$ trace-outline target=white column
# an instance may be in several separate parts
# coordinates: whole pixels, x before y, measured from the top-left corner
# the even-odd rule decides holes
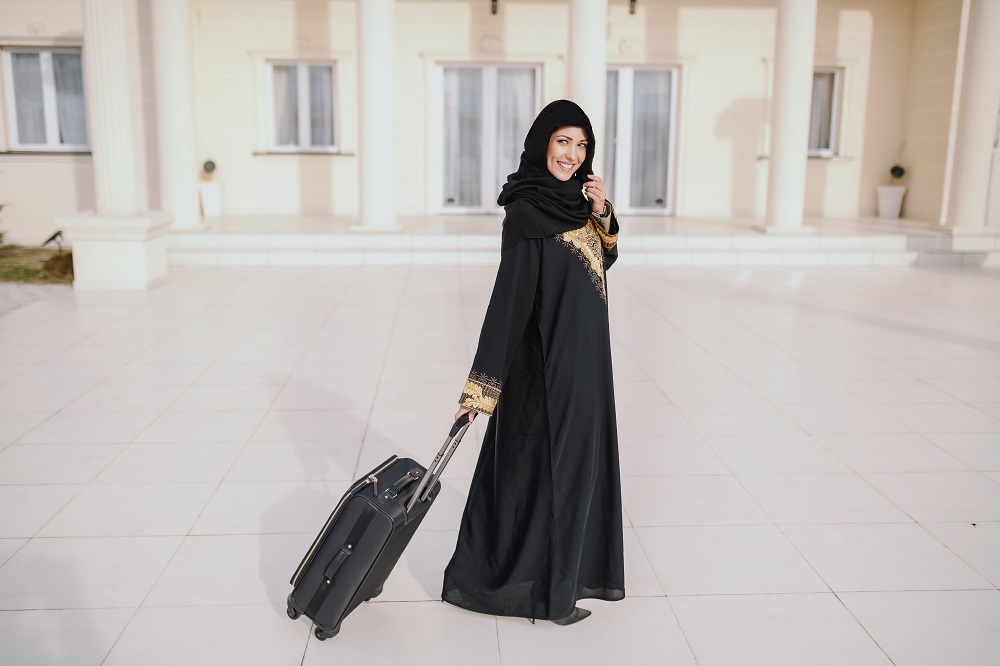
[[[152,0],[152,19],[160,175],[161,208],[173,214],[173,227],[189,229],[201,227],[198,193],[198,171],[193,86],[193,63],[189,0]]]
[[[603,153],[609,147],[603,145],[605,134],[605,108],[607,59],[606,44],[608,0],[570,0],[569,30],[568,97],[582,107],[591,120],[598,149],[594,164],[595,173],[603,176]]]
[[[128,69],[131,60],[128,49],[125,0],[83,0],[84,43],[83,55],[86,107],[89,121],[95,184],[97,213],[103,215],[126,215],[137,214],[141,207],[137,175],[142,173],[135,148],[137,121],[133,112]]]
[[[360,225],[353,228],[357,231],[398,231],[395,214],[394,146],[396,142],[397,126],[395,115],[393,71],[394,67],[394,0],[358,0],[357,13],[359,108],[358,112],[360,129],[358,156],[360,172]]]
[[[811,233],[813,228],[803,226],[804,202],[816,30],[817,0],[778,0],[773,94],[769,164],[767,212],[767,225],[758,229],[769,233]]]
[[[995,39],[1000,32],[1000,3],[996,0],[972,0],[970,5],[954,151],[954,159],[948,198],[946,223],[955,233],[983,232],[987,222],[991,164],[997,125],[997,115],[1000,108],[1000,40]]]
[[[130,0],[83,0],[84,51],[84,85],[95,183],[97,212],[58,218],[57,224],[72,245],[75,289],[120,290],[143,290],[164,279],[168,271],[165,234],[171,220],[168,214],[143,212],[142,186],[145,170],[137,155],[137,139],[140,122],[131,101],[138,92],[131,89],[128,67],[137,57],[129,48],[129,30],[137,28],[127,21]]]

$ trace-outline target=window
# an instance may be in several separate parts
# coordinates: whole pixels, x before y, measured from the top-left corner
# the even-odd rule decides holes
[[[839,124],[839,105],[841,86],[842,70],[835,68],[818,68],[814,71],[813,82],[811,115],[808,150],[808,155],[812,157],[831,157],[837,154],[837,147]]]
[[[268,62],[268,80],[271,104],[270,109],[270,149],[279,152],[337,152],[337,124],[335,86],[335,67],[334,63],[308,62]]]
[[[642,68],[618,67],[607,71],[604,167],[609,196],[618,211],[668,214],[672,212],[672,178],[674,158],[675,108],[677,72],[675,68]]]
[[[89,151],[81,58],[80,50],[69,49],[10,49],[4,51],[5,79],[7,83],[8,119],[12,149],[26,151]]]
[[[525,137],[537,110],[537,71],[535,66],[515,66],[457,65],[443,67],[444,95],[444,150],[443,207],[449,211],[478,212],[496,210],[495,200],[507,176],[517,169]]]

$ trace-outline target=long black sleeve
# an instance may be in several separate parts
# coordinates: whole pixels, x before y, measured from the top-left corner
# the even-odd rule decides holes
[[[503,251],[494,287],[484,320],[473,365],[459,401],[461,405],[489,415],[494,411],[516,350],[533,310],[539,274],[541,239],[524,239]]]

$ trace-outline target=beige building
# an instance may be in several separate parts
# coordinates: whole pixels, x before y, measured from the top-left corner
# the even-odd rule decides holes
[[[218,165],[210,180],[221,189],[221,214],[357,218],[361,229],[392,230],[409,217],[494,212],[498,187],[516,164],[522,139],[536,111],[553,98],[569,97],[580,102],[596,122],[600,167],[621,213],[654,218],[755,218],[765,232],[802,233],[804,218],[863,218],[876,215],[876,187],[890,184],[891,165],[906,167],[903,217],[977,234],[1000,222],[995,142],[1000,92],[1000,0],[991,0],[417,0],[0,0],[0,202],[6,205],[0,224],[10,240],[37,245],[60,225],[74,241],[78,260],[121,272],[144,271],[143,285],[162,275],[166,261],[159,246],[168,229],[199,229],[199,166],[208,159]],[[98,275],[92,286],[115,283]],[[121,256],[108,261],[110,243]]]

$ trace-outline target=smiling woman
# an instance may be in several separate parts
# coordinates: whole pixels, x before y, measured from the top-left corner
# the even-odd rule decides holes
[[[617,222],[605,198],[603,181],[591,173],[595,147],[590,121],[578,105],[562,99],[544,108],[528,131],[518,170],[510,175],[497,202],[505,207],[501,262],[471,371],[464,386],[457,418],[468,412],[491,415],[464,514],[455,553],[445,573],[443,600],[476,612],[552,620],[558,624],[572,624],[590,615],[575,605],[580,598],[624,599],[623,541],[617,435],[613,388],[605,269],[617,258]]]

